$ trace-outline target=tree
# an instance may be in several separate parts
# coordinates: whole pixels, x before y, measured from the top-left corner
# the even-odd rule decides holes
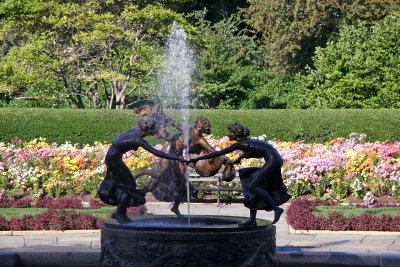
[[[325,48],[317,48],[314,60],[314,68],[307,68],[307,73],[298,77],[306,96],[307,103],[310,107],[319,108],[400,108],[400,12],[387,17],[383,22],[370,26],[364,20],[354,25],[344,25],[341,29],[337,41],[330,41]]]
[[[381,21],[388,15],[400,9],[400,2],[393,0],[352,0],[348,1],[328,0],[323,1],[307,0],[290,0],[286,1],[278,0],[249,0],[250,7],[242,11],[247,15],[248,23],[256,32],[266,47],[266,58],[270,66],[277,71],[293,73],[303,70],[306,65],[312,66],[312,57],[316,47],[324,47],[327,41],[338,33],[340,25],[345,24],[351,24],[358,20],[365,21],[370,24],[377,21]]]
[[[197,15],[198,24],[196,25],[199,32],[198,37],[199,48],[198,76],[198,85],[193,103],[194,106],[204,108],[238,108],[243,100],[245,100],[249,92],[255,87],[252,83],[258,71],[262,70],[264,66],[263,51],[258,48],[256,43],[252,37],[248,36],[246,31],[240,29],[240,25],[244,22],[238,17],[233,15],[214,24],[204,19],[204,14],[199,12]]]
[[[188,27],[183,16],[170,9],[164,3],[157,1],[133,1],[91,0],[87,1],[19,0],[5,0],[0,6],[0,14],[3,18],[0,30],[0,41],[7,41],[11,43],[11,49],[0,59],[0,92],[7,92],[9,96],[22,95],[29,88],[36,90],[46,90],[48,94],[64,100],[77,108],[83,108],[93,106],[97,108],[127,108],[130,104],[125,101],[130,96],[150,77],[161,58],[160,43],[169,30],[171,23],[175,20],[184,26]]]

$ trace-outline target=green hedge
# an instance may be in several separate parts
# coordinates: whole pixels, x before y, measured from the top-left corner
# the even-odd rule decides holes
[[[371,141],[395,140],[400,140],[400,110],[391,110],[383,109],[375,110],[370,109],[366,110],[191,110],[191,122],[198,116],[204,116],[210,120],[212,127],[213,135],[220,137],[225,136],[227,132],[226,126],[231,123],[237,122],[249,127],[252,136],[266,134],[269,139],[275,138],[285,141],[325,142],[331,138],[346,137],[353,132],[367,134],[367,140]],[[28,141],[38,137],[46,137],[49,142],[56,142],[60,144],[66,141],[83,144],[92,144],[96,141],[110,142],[123,132],[136,125],[138,119],[134,115],[133,110],[87,110],[65,109],[36,109],[0,108],[0,142],[9,142],[16,137],[20,138],[24,141]],[[177,112],[172,112],[170,116],[175,118],[179,116]],[[149,138],[151,144],[157,141],[153,138]]]

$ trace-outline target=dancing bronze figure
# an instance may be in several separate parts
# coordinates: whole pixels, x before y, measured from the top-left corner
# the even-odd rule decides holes
[[[147,175],[151,177],[150,181],[144,184],[140,190],[144,193],[151,192],[157,200],[171,202],[173,202],[173,206],[171,209],[178,217],[182,217],[182,216],[179,210],[179,204],[187,200],[186,175],[186,166],[179,162],[165,158],[161,158],[158,163],[157,168],[149,170],[143,169],[138,170],[134,176],[136,179],[143,175]],[[168,143],[164,146],[162,151],[176,156],[183,157],[182,153],[184,148],[184,134],[178,134],[174,136],[173,140]],[[189,183],[189,194],[191,195],[195,193],[194,189]]]
[[[131,172],[122,159],[123,154],[131,150],[136,150],[140,147],[159,157],[182,162],[185,163],[185,160],[177,156],[171,155],[156,149],[146,142],[143,138],[147,136],[165,137],[169,136],[160,124],[153,120],[145,120],[141,119],[135,127],[122,134],[113,141],[106,155],[105,162],[107,169],[106,177],[99,187],[98,191],[100,199],[107,204],[118,206],[112,217],[121,223],[127,223],[131,221],[127,215],[127,207],[132,206],[138,206],[142,205],[146,202],[144,198],[145,194],[137,189],[135,180]]]
[[[159,130],[159,134],[163,137],[161,138],[168,141],[172,141],[173,135],[167,132],[166,127],[171,126],[175,128],[181,132],[183,131],[183,127],[182,125],[171,118],[164,113],[161,106],[157,104],[152,107],[147,105],[143,106],[139,108],[134,108],[134,112],[136,117],[150,119],[155,121],[160,125]]]
[[[281,172],[283,161],[277,150],[267,143],[256,139],[252,139],[248,138],[250,131],[238,123],[228,125],[228,136],[231,141],[238,141],[227,148],[189,160],[189,163],[195,163],[201,160],[219,156],[238,150],[244,152],[232,163],[236,164],[240,162],[242,158],[264,158],[265,164],[261,167],[243,168],[239,170],[239,174],[244,192],[244,197],[243,201],[246,207],[250,208],[250,216],[249,220],[241,223],[240,225],[256,225],[256,218],[257,210],[264,210],[269,211],[274,210],[275,213],[273,223],[274,224],[278,221],[284,210],[278,206],[288,201],[291,197],[284,188]]]
[[[189,150],[190,158],[193,158],[205,155],[212,152],[216,152],[215,148],[210,145],[204,137],[203,134],[211,134],[211,126],[209,120],[203,117],[197,117],[193,123],[190,128],[189,143]],[[223,155],[217,157],[206,160],[201,160],[195,163],[188,164],[190,167],[195,169],[195,170],[200,176],[205,177],[214,176],[220,169],[223,165],[225,166],[222,175],[222,179],[225,181],[232,181],[235,177],[235,170],[232,161],[227,157]]]

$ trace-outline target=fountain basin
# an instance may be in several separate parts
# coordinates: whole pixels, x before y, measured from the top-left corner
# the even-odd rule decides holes
[[[192,216],[189,226],[187,218],[181,219],[171,216],[142,216],[140,217],[132,217],[133,222],[128,224],[120,224],[115,220],[111,219],[106,221],[101,228],[101,251],[100,266],[275,266],[276,238],[275,240],[276,229],[270,221],[257,219],[257,226],[251,227],[238,227],[239,222],[249,219],[242,217],[220,216]]]

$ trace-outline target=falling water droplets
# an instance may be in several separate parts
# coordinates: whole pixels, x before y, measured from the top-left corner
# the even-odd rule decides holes
[[[160,84],[159,97],[164,110],[179,109],[181,113],[184,127],[183,131],[185,135],[185,158],[189,159],[188,147],[189,139],[189,113],[190,91],[192,82],[192,78],[195,68],[195,59],[193,51],[191,48],[185,32],[176,22],[173,22],[172,27],[172,31],[169,35],[164,48],[164,64],[159,77]],[[189,178],[188,170],[186,167],[186,179],[188,210],[188,222],[190,225],[190,201]]]

